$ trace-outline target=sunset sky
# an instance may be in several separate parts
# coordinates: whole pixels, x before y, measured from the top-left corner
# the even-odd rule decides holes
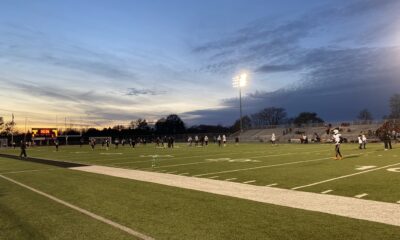
[[[66,117],[68,123],[99,127],[126,123],[139,117],[152,121],[172,113],[178,113],[188,125],[200,123],[230,125],[238,118],[238,92],[232,86],[232,78],[243,71],[249,73],[249,84],[244,89],[244,114],[251,114],[268,106],[285,107],[290,117],[304,111],[314,111],[327,121],[353,120],[361,109],[368,108],[377,120],[388,113],[388,98],[400,90],[400,1],[394,0],[311,0],[307,1],[211,0],[194,1],[182,0],[101,0],[39,1],[2,0],[0,6],[0,115],[9,121],[13,112],[20,128],[27,118],[28,127],[64,125]]]

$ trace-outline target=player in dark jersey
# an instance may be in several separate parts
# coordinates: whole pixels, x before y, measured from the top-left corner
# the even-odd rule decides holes
[[[19,156],[22,160],[22,157],[27,158],[26,149],[26,143],[25,141],[21,141],[20,150],[21,148],[20,156]]]
[[[54,141],[54,142],[56,149],[56,151],[59,151],[59,142],[56,138]]]

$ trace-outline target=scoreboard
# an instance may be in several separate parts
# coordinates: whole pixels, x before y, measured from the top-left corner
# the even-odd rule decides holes
[[[32,137],[35,138],[54,138],[58,136],[58,130],[55,128],[32,128]]]

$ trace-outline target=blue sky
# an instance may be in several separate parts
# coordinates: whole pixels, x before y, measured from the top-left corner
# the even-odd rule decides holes
[[[250,83],[244,90],[244,113],[250,114],[269,106],[285,107],[291,117],[302,111],[315,111],[328,121],[353,120],[361,108],[368,108],[377,119],[388,113],[387,101],[391,94],[399,91],[400,39],[400,2],[395,0],[329,1],[257,1],[222,0],[206,1],[104,1],[36,1],[2,0],[0,12],[0,114],[8,118],[13,111],[19,123],[27,117],[29,126],[54,125],[56,117],[60,123],[65,117],[74,124],[81,123],[91,126],[106,126],[119,123],[123,124],[140,117],[151,121],[171,113],[178,113],[190,124],[206,123],[229,125],[238,117],[237,91],[231,87],[231,78],[243,70],[249,73]]]

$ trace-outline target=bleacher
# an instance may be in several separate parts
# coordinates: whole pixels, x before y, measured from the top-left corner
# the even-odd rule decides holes
[[[273,133],[275,134],[277,141],[282,143],[293,142],[299,142],[304,133],[310,142],[316,139],[316,135],[320,136],[321,142],[329,142],[331,139],[331,133],[327,133],[328,125],[312,126],[269,126],[266,128],[249,129],[242,132],[237,132],[229,136],[232,138],[239,137],[241,142],[269,142]],[[358,135],[362,133],[367,135],[368,139],[373,140],[378,140],[374,133],[383,123],[371,123],[367,124],[353,123],[338,123],[336,124],[331,124],[331,130],[339,127],[341,135],[348,140],[346,141],[352,142],[357,140]]]

